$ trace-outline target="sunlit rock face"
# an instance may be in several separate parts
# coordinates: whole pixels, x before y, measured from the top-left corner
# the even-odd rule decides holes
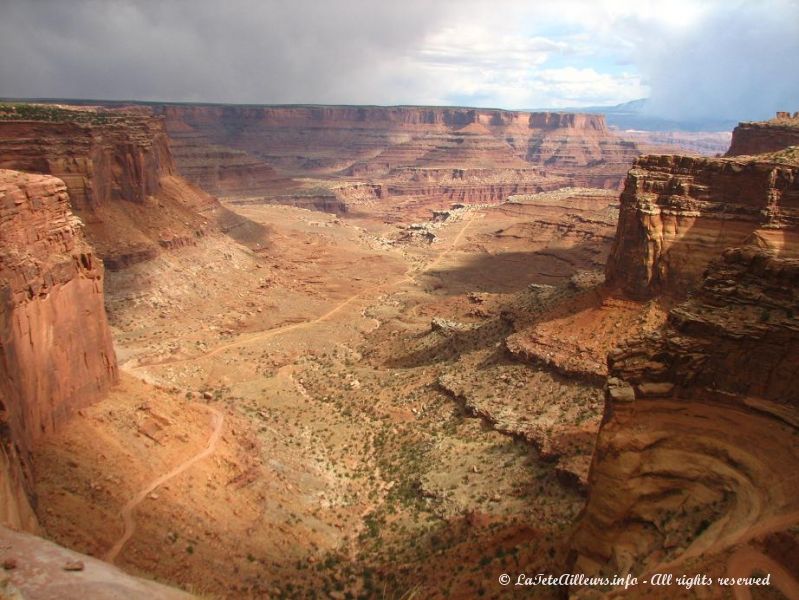
[[[608,282],[634,297],[650,297],[663,293],[682,294],[699,283],[708,263],[726,248],[751,243],[789,257],[797,252],[797,235],[799,231],[799,165],[778,155],[732,158],[704,158],[662,155],[641,157],[629,172],[622,195],[618,231],[606,270]]]
[[[1,436],[0,465],[3,469],[3,484],[0,488],[3,523],[32,530],[36,525],[25,494],[30,485],[30,473],[27,467],[27,454],[33,442],[56,427],[78,409],[100,398],[117,379],[117,366],[103,301],[103,266],[84,237],[80,221],[71,213],[66,185],[55,177],[0,170],[0,296],[2,303],[0,338],[3,360],[0,364],[0,414]]]

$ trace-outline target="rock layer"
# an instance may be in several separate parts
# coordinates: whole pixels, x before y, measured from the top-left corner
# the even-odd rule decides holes
[[[731,144],[726,156],[750,155],[774,152],[790,146],[799,146],[799,112],[791,114],[786,112],[780,113],[772,120],[761,122],[749,122],[740,124],[734,129]]]
[[[235,217],[220,205],[216,199],[192,185],[179,176],[171,154],[163,120],[135,112],[113,111],[68,107],[54,108],[25,105],[25,112],[0,113],[0,167],[54,175],[62,179],[67,187],[73,211],[85,223],[87,235],[108,269],[115,270],[153,257],[163,250],[196,243],[196,239],[215,229],[225,229],[242,225],[243,219]],[[263,237],[264,233],[252,224],[247,224],[252,238]]]
[[[799,169],[795,162],[786,162],[778,155],[721,159],[652,155],[638,159],[628,175],[622,195],[618,232],[607,266],[607,280],[635,298],[650,297],[662,293],[683,293],[698,283],[707,264],[726,248],[754,241],[763,248],[771,248],[782,253],[795,252],[799,223]]]
[[[777,257],[775,253],[752,248],[726,250],[722,258],[712,263],[698,293],[671,311],[668,326],[659,334],[629,342],[610,356],[606,407],[589,480],[589,499],[574,540],[577,571],[588,573],[645,573],[690,559],[722,552],[755,536],[781,530],[799,519],[799,486],[785,469],[799,462],[799,375],[799,260]]]
[[[57,178],[0,170],[0,298],[2,302],[2,320],[0,324],[0,399],[2,455],[0,460],[9,469],[7,476],[18,485],[0,487],[0,494],[9,494],[8,489],[16,490],[4,505],[18,507],[3,511],[4,522],[19,527],[30,527],[30,512],[21,504],[20,488],[27,488],[30,482],[27,457],[31,444],[42,435],[51,431],[76,410],[95,401],[118,379],[117,366],[103,301],[103,266],[84,239],[80,222],[70,211],[66,186]]]

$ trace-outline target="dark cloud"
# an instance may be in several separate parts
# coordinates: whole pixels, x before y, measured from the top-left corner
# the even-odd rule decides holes
[[[690,27],[673,31],[655,29],[638,42],[636,62],[651,90],[649,108],[653,114],[668,118],[682,118],[759,119],[771,117],[778,110],[799,110],[799,73],[796,62],[799,58],[799,3],[793,0],[764,2],[724,2]]]
[[[401,2],[284,0],[179,0],[168,2],[121,0],[39,0],[15,2],[4,0],[0,22],[0,93],[7,96],[44,96],[246,102],[333,102],[356,99],[360,91],[368,101],[389,101],[396,90],[381,91],[380,86],[392,64],[409,49],[419,44],[430,29],[440,25],[452,3],[405,0]]]

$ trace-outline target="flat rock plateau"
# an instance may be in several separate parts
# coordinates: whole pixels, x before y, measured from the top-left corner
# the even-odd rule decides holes
[[[498,575],[581,573],[592,576],[702,573],[741,577],[771,571],[773,583],[761,598],[791,597],[799,578],[799,160],[797,115],[739,126],[724,157],[714,137],[628,136],[608,129],[600,115],[422,107],[244,106],[109,103],[98,105],[0,104],[0,372],[0,598],[506,598]],[[535,598],[741,598],[729,588],[611,588],[597,585],[534,588]]]

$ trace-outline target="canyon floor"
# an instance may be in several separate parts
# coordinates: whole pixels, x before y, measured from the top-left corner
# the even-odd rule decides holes
[[[608,243],[579,241],[568,229],[535,221],[522,202],[510,205],[454,208],[444,221],[425,223],[423,229],[399,227],[365,211],[352,219],[285,206],[229,206],[270,228],[270,247],[254,253],[220,235],[107,276],[107,305],[123,374],[121,383],[107,399],[87,409],[38,447],[34,461],[43,528],[54,541],[207,597],[493,597],[503,592],[496,579],[503,572],[559,572],[564,564],[568,531],[584,502],[581,487],[603,405],[601,387],[513,357],[504,340],[519,327],[513,315],[548,310],[546,296],[559,305],[584,298],[594,272],[602,266]],[[613,192],[568,190],[539,196],[567,204],[583,193],[613,200]],[[636,327],[635,322],[611,303],[607,305],[621,328]],[[538,250],[514,230],[539,229]],[[571,332],[582,338],[593,317]],[[604,209],[611,226],[615,218],[612,207]]]

